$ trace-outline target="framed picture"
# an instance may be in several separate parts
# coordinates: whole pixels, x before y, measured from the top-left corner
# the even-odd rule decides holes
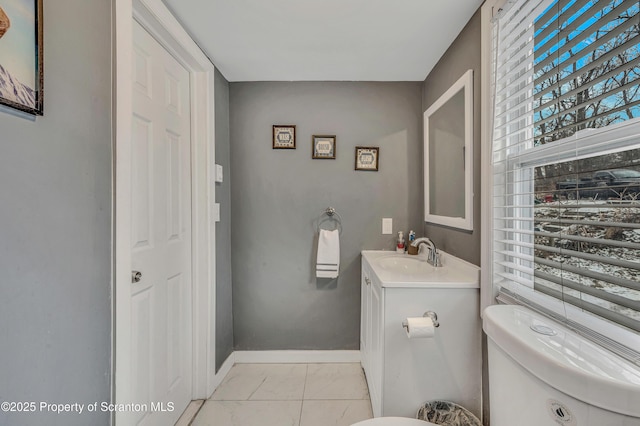
[[[336,159],[336,135],[312,135],[312,159]]]
[[[355,170],[374,171],[378,171],[379,153],[379,147],[356,147],[355,154]]]
[[[0,104],[5,105],[35,115],[43,115],[43,45],[42,0],[7,0],[0,3]]]
[[[273,149],[296,149],[296,125],[273,125]]]

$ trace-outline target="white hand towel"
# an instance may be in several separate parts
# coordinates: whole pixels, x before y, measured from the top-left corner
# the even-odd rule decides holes
[[[331,231],[327,230],[320,230],[318,241],[318,245],[316,271],[316,276],[319,278],[337,278],[339,273],[340,256],[339,235],[339,231],[335,230]]]

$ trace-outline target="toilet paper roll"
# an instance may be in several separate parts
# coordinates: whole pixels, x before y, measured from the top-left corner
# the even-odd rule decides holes
[[[407,326],[406,329],[407,336],[409,339],[420,338],[430,338],[434,336],[435,329],[434,324],[431,318],[427,317],[410,317],[406,319]]]

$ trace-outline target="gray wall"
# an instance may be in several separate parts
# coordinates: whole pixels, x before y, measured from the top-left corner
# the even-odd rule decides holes
[[[461,76],[469,69],[473,69],[474,73],[474,222],[474,232],[462,231],[432,224],[425,223],[424,233],[433,239],[437,246],[448,252],[479,266],[481,260],[480,245],[480,228],[481,212],[480,208],[481,186],[481,156],[480,109],[482,105],[481,98],[481,10],[479,9],[474,15],[425,80],[423,88],[423,110],[425,110],[435,101]],[[483,332],[482,344],[483,364],[482,378],[483,386],[483,425],[490,424],[489,410],[488,373],[486,338]]]
[[[469,69],[474,69],[474,187],[473,218],[474,228],[472,232],[453,229],[438,225],[424,223],[424,235],[430,237],[439,248],[476,265],[480,265],[480,195],[481,182],[480,171],[481,163],[480,125],[481,43],[481,27],[480,10],[479,8],[457,38],[448,49],[424,81],[422,108],[424,112],[454,83]],[[456,116],[451,119],[458,121]]]
[[[394,218],[394,231],[422,228],[422,134],[421,82],[383,83],[349,82],[258,82],[260,83],[230,83],[232,209],[233,297],[234,341],[236,350],[318,349],[358,349],[360,318],[360,250],[365,249],[394,249],[395,235],[381,235],[381,218]],[[334,206],[342,217],[341,270],[338,280],[316,280],[314,273],[317,242],[316,220],[327,206]],[[354,151],[356,146],[380,146],[380,172],[354,171]],[[311,160],[312,134],[337,135],[337,160]],[[273,150],[271,134],[273,124],[297,124],[297,150]]]
[[[0,338],[0,401],[44,401],[64,403],[82,403],[110,401],[111,311],[111,179],[112,175],[111,82],[111,2],[96,0],[76,1],[44,2],[44,29],[45,115],[34,121],[0,111]],[[0,425],[109,425],[109,413],[83,414],[8,414],[0,411]]]
[[[216,225],[216,360],[216,372],[233,350],[232,280],[231,259],[231,194],[229,109],[229,84],[220,71],[215,72],[215,131],[216,145],[215,150],[216,163],[223,166],[224,176],[222,183],[216,183],[216,202],[220,204],[221,220]]]

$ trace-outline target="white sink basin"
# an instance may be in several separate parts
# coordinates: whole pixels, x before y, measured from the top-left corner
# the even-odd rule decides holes
[[[434,267],[426,261],[426,254],[415,256],[404,254],[398,254],[388,251],[362,251],[363,257],[371,267],[374,273],[379,277],[383,287],[412,287],[475,288],[479,287],[479,268],[444,252],[439,251],[443,267]]]
[[[436,273],[440,274],[445,272],[445,267],[440,267],[436,268],[428,263],[426,259],[405,255],[391,255],[391,256],[379,258],[376,263],[383,269],[387,271],[400,273],[403,274],[413,274]]]

